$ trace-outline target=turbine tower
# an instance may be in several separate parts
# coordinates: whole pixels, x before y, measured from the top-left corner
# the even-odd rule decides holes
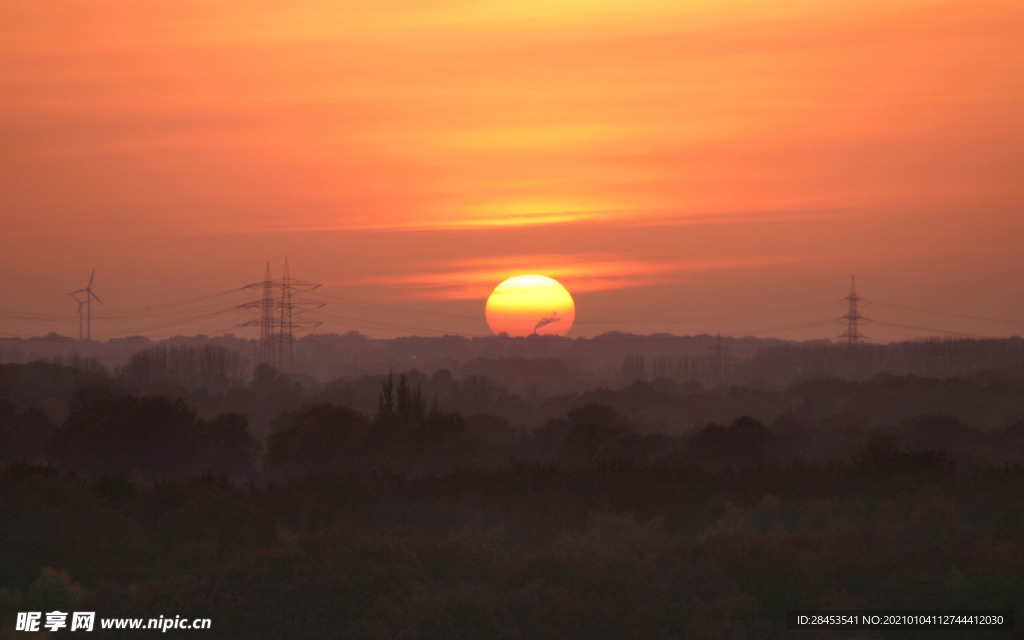
[[[864,339],[858,328],[858,321],[864,318],[858,311],[858,303],[861,299],[857,294],[855,288],[855,278],[851,275],[851,285],[850,294],[845,298],[848,302],[848,313],[843,317],[847,322],[847,328],[845,332],[838,337],[842,338],[846,338],[848,344],[855,344]]]
[[[85,310],[84,318],[85,320],[85,328],[84,339],[91,341],[91,302],[93,299],[102,304],[102,300],[92,291],[92,285],[95,274],[95,269],[93,269],[88,283],[86,287],[69,293],[79,304],[78,312],[79,322],[79,341],[83,341],[83,305]],[[84,299],[80,299],[79,294],[84,294]]]

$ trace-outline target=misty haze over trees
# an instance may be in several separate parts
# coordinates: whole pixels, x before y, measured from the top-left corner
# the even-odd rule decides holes
[[[1024,345],[1020,339],[850,345],[610,334],[593,340],[416,338],[380,342],[352,334],[317,338],[315,350],[297,342],[297,373],[252,366],[243,341],[197,339],[133,345],[111,369],[97,351],[90,357],[0,365],[0,635],[11,629],[18,610],[95,610],[104,616],[176,615],[211,618],[217,638],[289,637],[726,638],[806,637],[784,627],[789,609],[1012,609],[1024,596]],[[908,637],[878,630],[858,638]],[[334,357],[337,376],[321,377]]]
[[[858,380],[879,374],[931,376],[955,376],[989,370],[1017,374],[1024,371],[1024,339],[935,339],[882,344],[857,343],[852,345],[827,341],[789,342],[772,338],[656,335],[644,336],[613,332],[590,338],[573,339],[551,336],[532,336],[527,338],[442,336],[372,339],[353,331],[347,334],[316,334],[295,339],[292,378],[323,383],[365,375],[414,369],[426,372],[447,369],[460,376],[476,373],[487,374],[521,392],[533,384],[548,394],[642,380],[671,379],[680,382],[696,381],[708,387],[727,384],[780,388],[806,378],[834,376]],[[134,375],[166,379],[186,386],[233,385],[252,375],[257,342],[232,335],[179,337],[158,342],[139,336],[101,342],[79,341],[53,334],[42,338],[0,338],[0,362],[70,361],[76,358],[98,362],[113,372],[131,365]],[[206,346],[220,347],[236,355]]]

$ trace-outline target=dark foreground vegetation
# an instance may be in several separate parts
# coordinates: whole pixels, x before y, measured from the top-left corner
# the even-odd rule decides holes
[[[132,388],[132,380],[85,368],[38,365],[0,365],[0,638],[45,637],[12,631],[17,611],[96,611],[98,616],[211,618],[212,631],[169,631],[164,637],[259,638],[645,638],[794,638],[1015,637],[978,631],[787,631],[786,612],[792,609],[1020,609],[1024,593],[1024,394],[1019,381],[990,374],[961,379],[877,378],[858,383],[817,379],[780,391],[645,384],[556,398],[530,408],[542,421],[526,429],[501,412],[528,405],[489,382],[410,372],[308,390],[264,369],[252,381],[218,390]],[[637,418],[675,415],[675,428],[654,431]],[[97,631],[91,637],[145,637],[159,632]],[[266,434],[254,433],[250,421],[266,420]],[[736,410],[728,420],[701,420],[727,411]],[[370,397],[344,404],[358,389]]]

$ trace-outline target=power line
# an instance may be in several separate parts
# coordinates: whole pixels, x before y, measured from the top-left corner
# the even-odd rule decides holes
[[[672,318],[659,320],[653,319],[629,319],[629,324],[655,325],[678,324],[688,324],[693,322],[710,321],[725,321],[767,317],[814,309],[832,308],[833,303],[829,302],[794,306],[759,312],[724,314],[713,314]],[[584,321],[573,323],[584,325],[621,325],[622,321]]]
[[[196,304],[225,298],[229,295],[238,293],[237,287],[232,289],[220,291],[195,297],[159,303],[142,305],[131,307],[122,307],[118,309],[121,315],[113,314],[105,314],[103,319],[117,319],[132,318],[149,315],[156,315],[161,316],[165,315],[165,310],[180,310],[184,307]]]
[[[329,313],[323,313],[325,318],[346,322],[352,326],[367,328],[394,329],[405,331],[410,331],[418,333],[426,333],[439,335],[451,335],[450,331],[408,325],[398,324],[382,321],[371,320]]]
[[[1024,320],[1018,319],[997,318],[950,312],[937,311],[916,307],[873,301],[875,305],[896,309],[957,318],[986,321],[991,322],[1018,325],[1024,325]]]
[[[755,335],[769,333],[785,332],[824,326],[829,325],[833,325],[835,319],[826,319],[788,325],[774,326],[756,330],[741,332],[732,332],[732,335]]]
[[[417,313],[442,317],[446,317],[460,319],[479,320],[481,316],[440,311],[418,307],[369,302],[347,297],[339,296],[327,293],[322,293],[318,296],[325,299],[344,303],[349,306],[358,306],[377,309],[397,311],[405,313]]]
[[[968,338],[990,338],[991,336],[944,330],[933,328],[890,322],[877,319],[873,322],[880,325],[919,331]]]
[[[227,309],[223,309],[162,322],[157,321],[155,324],[134,325],[131,330],[116,332],[109,332],[101,334],[107,339],[119,337],[125,337],[151,331],[159,331],[181,326],[192,325],[207,319],[216,317],[231,313],[236,312],[238,308],[231,308]],[[236,327],[238,323],[231,325]]]
[[[260,327],[261,359],[283,367],[291,365],[294,334],[300,326],[311,327],[320,324],[300,318],[303,313],[323,307],[323,303],[306,302],[296,299],[299,294],[317,288],[321,285],[290,278],[288,258],[284,257],[284,275],[280,280],[271,278],[269,268],[263,281],[247,286],[243,290],[258,290],[262,297],[259,301],[233,303],[230,298],[241,294],[237,287],[176,300],[164,299],[154,303],[120,307],[105,305],[96,312],[104,337],[144,334],[176,327],[219,324],[226,314],[245,309],[259,309],[259,320],[245,324]],[[481,322],[484,315],[453,312],[409,305],[384,303],[321,292],[317,296],[342,303],[350,313],[326,315],[328,320],[361,328],[411,332],[420,335],[452,335],[449,319]],[[777,325],[743,333],[747,335],[760,335],[819,327],[836,320],[845,321],[845,331],[839,336],[850,343],[867,340],[860,329],[865,323],[932,334],[962,337],[991,337],[969,332],[930,327],[931,322],[907,323],[865,317],[860,311],[867,305],[937,316],[1017,326],[1024,326],[1024,320],[942,311],[876,301],[859,296],[852,276],[850,294],[841,300],[847,304],[846,314],[830,320],[815,320]],[[86,286],[70,293],[78,304],[77,314],[12,309],[0,310],[0,319],[12,322],[66,322],[78,319],[80,340],[91,340],[92,300],[103,303],[93,287],[95,274],[94,269]],[[631,326],[678,325],[699,322],[726,322],[799,313],[831,306],[833,302],[798,305],[746,313],[726,313],[671,317],[666,319],[628,318]],[[626,321],[583,319],[576,320],[577,326],[624,325]],[[738,335],[742,332],[728,331],[724,335]],[[371,319],[378,315],[385,320]]]

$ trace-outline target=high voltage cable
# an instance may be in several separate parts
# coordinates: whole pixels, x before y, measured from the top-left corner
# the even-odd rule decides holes
[[[223,309],[185,316],[180,316],[176,318],[164,316],[163,317],[170,322],[164,322],[169,326],[194,321],[217,316],[236,311],[236,308],[229,308],[227,309]]]
[[[47,313],[13,310],[8,311],[0,310],[0,317],[6,317],[24,320],[53,321],[72,321],[78,317],[75,313]]]
[[[630,324],[681,324],[699,321],[717,320],[722,321],[746,319],[771,316],[819,308],[833,307],[835,303],[829,302],[783,308],[769,311],[738,314],[719,314],[666,319],[662,320],[629,320]],[[621,324],[621,321],[582,321],[577,324],[592,325],[608,325]]]
[[[821,320],[789,325],[770,327],[758,330],[742,332],[737,331],[729,332],[734,336],[739,334],[748,335],[755,335],[770,332],[782,332],[802,329],[820,326],[830,325],[835,323],[834,319]]]
[[[318,297],[348,304],[380,309],[416,313],[461,319],[479,320],[480,316],[474,315],[454,313],[414,307],[368,302],[321,292]]]
[[[434,334],[439,336],[450,335],[456,335],[449,331],[396,324],[378,321],[364,320],[357,319],[340,316],[336,316],[332,319],[346,321],[353,327],[372,328],[395,329],[406,331]]]
[[[177,309],[198,303],[224,297],[226,293],[231,293],[238,290],[226,291],[193,298],[149,305],[141,305],[133,307],[113,307],[115,313],[97,313],[95,317],[108,320],[131,318],[149,315],[165,315],[164,309]],[[76,314],[70,312],[64,313],[50,313],[22,310],[0,310],[0,316],[28,320],[67,320],[77,318]]]
[[[380,328],[398,329],[410,331],[425,332],[441,335],[452,335],[450,331],[423,327],[416,327],[408,325],[398,324],[382,321],[355,318],[346,315],[342,315],[328,311],[321,311],[320,314],[327,319],[346,322],[358,326],[370,326]]]
[[[909,311],[912,311],[937,315],[967,319],[978,320],[1009,324],[1024,325],[1024,320],[1015,319],[996,318],[949,312],[945,312],[925,309],[916,307],[879,302],[874,302],[879,306]]]
[[[990,339],[993,337],[983,335],[964,332],[960,332],[944,330],[926,327],[891,322],[874,319],[873,321],[875,324],[918,331],[922,331],[960,337],[969,338]]]
[[[119,308],[119,311],[126,313],[140,313],[157,312],[169,308],[178,308],[202,302],[205,302],[226,297],[229,295],[238,293],[238,289],[225,290],[181,300]]]
[[[210,320],[243,309],[243,304],[227,305],[232,297],[241,299],[245,296],[238,287],[187,298],[121,307],[107,306],[96,312],[96,319],[131,327],[131,331],[117,330],[103,335],[130,335],[189,325],[202,325]],[[723,322],[776,316],[831,307],[837,302],[846,302],[848,297],[836,301],[793,306],[757,312],[710,314],[662,319],[628,319],[629,325],[677,325],[699,322]],[[484,320],[484,315],[451,312],[406,305],[375,302],[325,292],[321,289],[316,298],[341,303],[354,310],[377,310],[400,313],[404,317],[418,315],[478,322]],[[409,331],[421,334],[452,335],[449,330],[424,327],[419,321],[408,324],[390,322],[320,311],[327,320],[357,327]],[[946,317],[1022,326],[1024,320],[939,311],[910,306],[860,299],[865,304],[872,303],[880,307]],[[28,310],[9,309],[0,311],[0,319],[34,322],[73,322],[77,316],[73,313],[51,313]],[[990,336],[889,321],[863,318],[864,322],[890,327],[958,337],[985,338]],[[789,331],[827,325],[836,319],[826,319],[764,328],[743,333],[749,335]],[[578,319],[575,324],[579,326],[623,325],[623,321]],[[208,277],[221,277],[223,273],[219,272]],[[296,313],[304,310],[295,303]],[[741,332],[728,332],[735,336]]]
[[[138,334],[149,331],[158,331],[185,325],[190,325],[201,324],[202,321],[229,313],[235,311],[235,309],[226,309],[222,310],[156,324],[141,324],[130,325],[130,329],[118,331],[106,331],[101,334],[108,337],[125,337]]]
[[[146,284],[127,286],[123,286],[106,289],[108,291],[127,291],[150,290],[154,284],[172,285],[176,283],[191,284],[202,281],[219,280],[223,280],[227,274],[241,273],[246,272],[252,273],[252,265],[246,265],[206,272],[195,275],[189,275],[185,276],[178,274],[171,276],[150,276],[146,278]]]

